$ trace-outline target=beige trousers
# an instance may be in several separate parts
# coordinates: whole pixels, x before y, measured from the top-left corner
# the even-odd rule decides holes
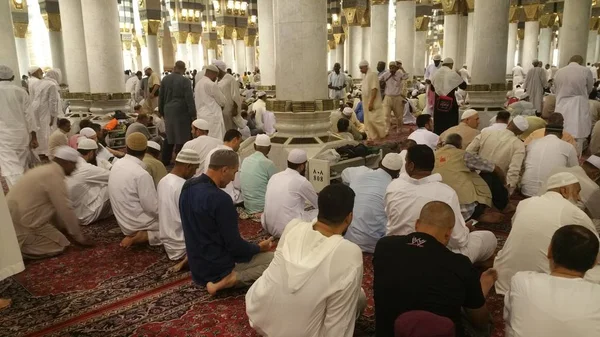
[[[396,119],[397,125],[400,128],[403,124],[403,119],[405,102],[402,96],[392,96],[386,95],[383,101],[383,109],[386,120],[386,131],[389,131],[391,124],[391,117],[392,111]]]
[[[263,273],[267,268],[275,256],[273,252],[264,252],[254,255],[250,261],[246,263],[237,263],[233,270],[237,275],[237,282],[235,286],[236,288],[247,287],[251,286]]]

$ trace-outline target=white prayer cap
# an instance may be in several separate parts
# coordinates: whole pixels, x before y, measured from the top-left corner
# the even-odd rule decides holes
[[[354,112],[352,108],[348,107],[345,107],[342,112],[345,116],[351,116],[353,113]]]
[[[265,134],[259,134],[258,136],[257,134],[255,141],[255,145],[265,147],[271,146],[271,141],[269,136]]]
[[[368,61],[364,60],[363,60],[359,62],[358,66],[361,67],[368,67],[369,65]]]
[[[414,89],[411,94],[413,95],[411,96],[417,96],[419,92],[418,89]]]
[[[184,163],[189,164],[200,164],[201,161],[200,156],[195,150],[189,149],[182,149],[178,154],[176,158],[176,162]]]
[[[150,69],[152,68],[148,66],[147,66],[143,68],[144,73],[145,72]]]
[[[288,156],[288,161],[294,164],[301,164],[306,162],[307,160],[307,155],[306,151],[299,149],[294,149],[292,150],[291,150]]]
[[[211,71],[217,73],[219,73],[219,69],[214,65],[208,65],[207,67],[206,65],[206,70]]]
[[[210,125],[209,124],[206,120],[202,119],[197,119],[192,122],[192,125],[196,128],[200,130],[208,131],[210,129]]]
[[[513,93],[513,97],[520,98],[525,92],[525,90],[520,88],[516,88],[518,89],[515,89]]]
[[[212,65],[216,66],[216,67],[222,71],[226,71],[227,67],[226,63],[224,61],[218,60],[213,60]]]
[[[586,161],[596,167],[596,168],[600,169],[600,157],[596,155],[591,155]]]
[[[524,132],[525,131],[530,127],[526,118],[522,116],[517,116],[513,118],[512,123],[520,130]]]
[[[454,64],[454,60],[452,58],[448,57],[443,60],[443,64]]]
[[[266,95],[266,92],[262,91],[258,91],[260,92],[257,92],[257,97],[261,97]]]
[[[14,77],[14,73],[12,69],[9,67],[5,65],[0,65],[0,79],[4,80],[8,80]]]
[[[461,117],[461,120],[463,120],[478,114],[478,111],[477,111],[473,109],[468,109],[464,111]]]
[[[68,146],[61,146],[55,149],[54,158],[59,158],[67,161],[76,163],[77,162],[80,155],[76,150]]]
[[[42,69],[38,66],[32,66],[28,68],[28,74],[31,75],[39,70],[40,70]]]
[[[84,127],[86,128],[81,129],[79,133],[81,133],[79,134],[88,138],[90,138],[98,135],[96,133],[92,128],[88,127]]]
[[[441,55],[437,54],[433,56],[433,60],[436,61],[440,61],[442,60]]]
[[[548,190],[552,189],[566,186],[574,184],[579,183],[579,182],[576,176],[575,177],[572,173],[566,172],[562,172],[553,175],[548,178],[547,184],[547,188]]]
[[[85,137],[79,137],[77,141],[78,144],[77,147],[78,150],[94,150],[98,149],[98,147],[97,142],[91,139],[89,139]]]
[[[148,141],[147,143],[147,147],[152,148],[158,151],[162,150],[161,149],[161,145],[154,141]]]
[[[382,165],[382,166],[388,169],[394,171],[400,171],[403,165],[403,160],[401,155],[397,153],[389,153],[383,158]]]

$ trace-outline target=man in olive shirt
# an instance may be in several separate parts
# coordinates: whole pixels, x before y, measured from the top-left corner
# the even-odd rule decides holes
[[[152,176],[155,186],[156,187],[161,179],[167,175],[167,171],[165,165],[160,161],[161,149],[161,145],[153,141],[148,141],[147,146],[146,153],[142,161],[143,161],[146,166],[146,171]]]
[[[147,90],[146,94],[142,108],[142,111],[148,115],[151,115],[158,106],[158,98],[161,81],[158,73],[153,72],[151,67],[144,68],[144,72],[148,78],[147,82],[148,82]]]

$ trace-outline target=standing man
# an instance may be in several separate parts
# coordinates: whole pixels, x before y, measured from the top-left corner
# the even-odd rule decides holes
[[[346,78],[345,74],[340,71],[341,67],[340,63],[335,63],[333,70],[328,76],[328,80],[329,96],[330,98],[338,101],[344,99],[344,94],[346,86]]]
[[[21,178],[27,166],[27,161],[29,153],[29,149],[34,149],[38,147],[36,134],[38,127],[33,115],[28,108],[29,98],[25,90],[13,84],[14,74],[11,68],[0,64],[0,106],[2,110],[0,114],[0,152],[0,170],[2,175],[6,181],[9,189]]]
[[[428,65],[425,71],[424,78],[427,85],[426,94],[426,105],[425,109],[423,113],[433,115],[433,110],[435,102],[435,94],[431,87],[431,82],[436,72],[442,67],[441,62],[442,60],[441,55],[438,54],[433,57],[433,63]]]
[[[135,75],[127,79],[125,83],[125,92],[127,92],[131,94],[130,105],[132,110],[141,100],[141,97],[138,92],[139,90],[139,81],[140,83],[142,77],[142,73],[141,71],[137,71]]]
[[[403,68],[401,63],[398,64],[395,60],[389,63],[389,71],[384,72],[379,78],[380,83],[384,83],[385,87],[383,103],[383,110],[386,121],[386,133],[388,133],[391,125],[391,113],[393,112],[396,118],[398,131],[403,124],[402,117],[404,115],[405,95],[403,94],[404,84],[404,80],[408,79],[409,75]]]
[[[376,73],[371,71],[370,70],[368,62],[363,60],[359,64],[360,71],[364,75],[361,86],[364,105],[365,125],[368,138],[371,141],[385,138],[387,135],[386,122],[383,110],[379,81]]]
[[[34,94],[30,96],[31,102],[29,108],[39,127],[37,134],[37,139],[40,147],[36,148],[36,153],[43,156],[48,157],[49,154],[48,143],[50,135],[53,132],[55,121],[62,109],[62,105],[59,90],[59,85],[61,78],[60,70],[52,69],[45,74],[44,79],[37,82],[34,88]]]
[[[466,84],[458,73],[452,70],[454,63],[453,58],[445,58],[441,68],[435,74],[432,80],[432,88],[435,92],[435,102],[433,118],[434,118],[434,132],[439,135],[451,127],[457,125],[459,120],[459,107],[455,93],[458,88],[465,90]]]
[[[515,87],[518,85],[524,84],[523,83],[525,76],[525,72],[520,63],[516,63],[518,64],[512,69],[513,79],[513,86]]]
[[[458,71],[464,82],[468,84],[471,80],[471,75],[467,68],[467,66],[465,63],[462,68]]]
[[[160,114],[164,117],[167,136],[163,151],[162,160],[165,165],[170,164],[174,147],[177,154],[188,140],[190,140],[191,134],[190,125],[196,116],[194,99],[190,80],[183,76],[187,67],[183,61],[176,61],[174,71],[163,79],[162,86],[160,91],[159,110]]]
[[[145,97],[144,103],[142,107],[142,111],[150,116],[153,113],[155,108],[158,107],[159,99],[158,100],[160,85],[161,87],[161,80],[158,73],[153,72],[152,68],[148,67],[144,68],[145,75],[148,77],[147,82],[147,94]]]
[[[564,117],[564,129],[576,139],[577,145],[578,156],[581,156],[585,140],[591,134],[591,117],[589,111],[589,95],[593,88],[593,78],[591,72],[587,68],[583,66],[583,59],[579,54],[571,57],[569,65],[559,70],[555,75],[554,80],[557,96],[557,102],[555,111],[561,113]]]
[[[28,86],[28,91],[31,97],[31,95],[33,95],[32,89],[35,84],[40,80],[43,78],[43,70],[38,66],[31,66],[28,70],[29,75]]]
[[[533,68],[529,70],[526,76],[525,81],[523,86],[526,91],[529,95],[529,100],[534,106],[538,113],[542,113],[542,106],[544,94],[544,89],[547,85],[547,79],[545,70],[541,68],[542,62],[534,59],[533,63]]]
[[[225,103],[222,114],[225,126],[225,130],[236,129],[243,124],[240,123],[241,117],[240,117],[242,101],[239,86],[236,80],[230,73],[226,72],[227,67],[224,61],[216,60],[212,63],[219,69],[218,81],[218,85],[225,98]]]
[[[209,136],[219,139],[222,139],[226,130],[222,110],[226,103],[226,99],[216,82],[220,70],[215,65],[208,65],[205,70],[205,74],[196,85],[195,92],[196,117],[199,119],[203,119],[209,123]]]

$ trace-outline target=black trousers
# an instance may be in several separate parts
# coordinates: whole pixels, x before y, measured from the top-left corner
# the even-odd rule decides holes
[[[480,175],[481,177],[486,183],[490,189],[492,196],[492,203],[497,209],[502,210],[506,208],[509,202],[509,198],[508,191],[505,187],[503,181],[495,174],[491,172],[481,172]],[[482,204],[478,204],[471,218],[476,219],[483,214],[484,211],[487,206]]]
[[[171,164],[171,163],[173,152],[174,149],[176,154],[182,150],[183,144],[173,144],[169,143],[168,139],[165,138],[162,147],[162,152],[161,157],[163,165],[167,166]]]

